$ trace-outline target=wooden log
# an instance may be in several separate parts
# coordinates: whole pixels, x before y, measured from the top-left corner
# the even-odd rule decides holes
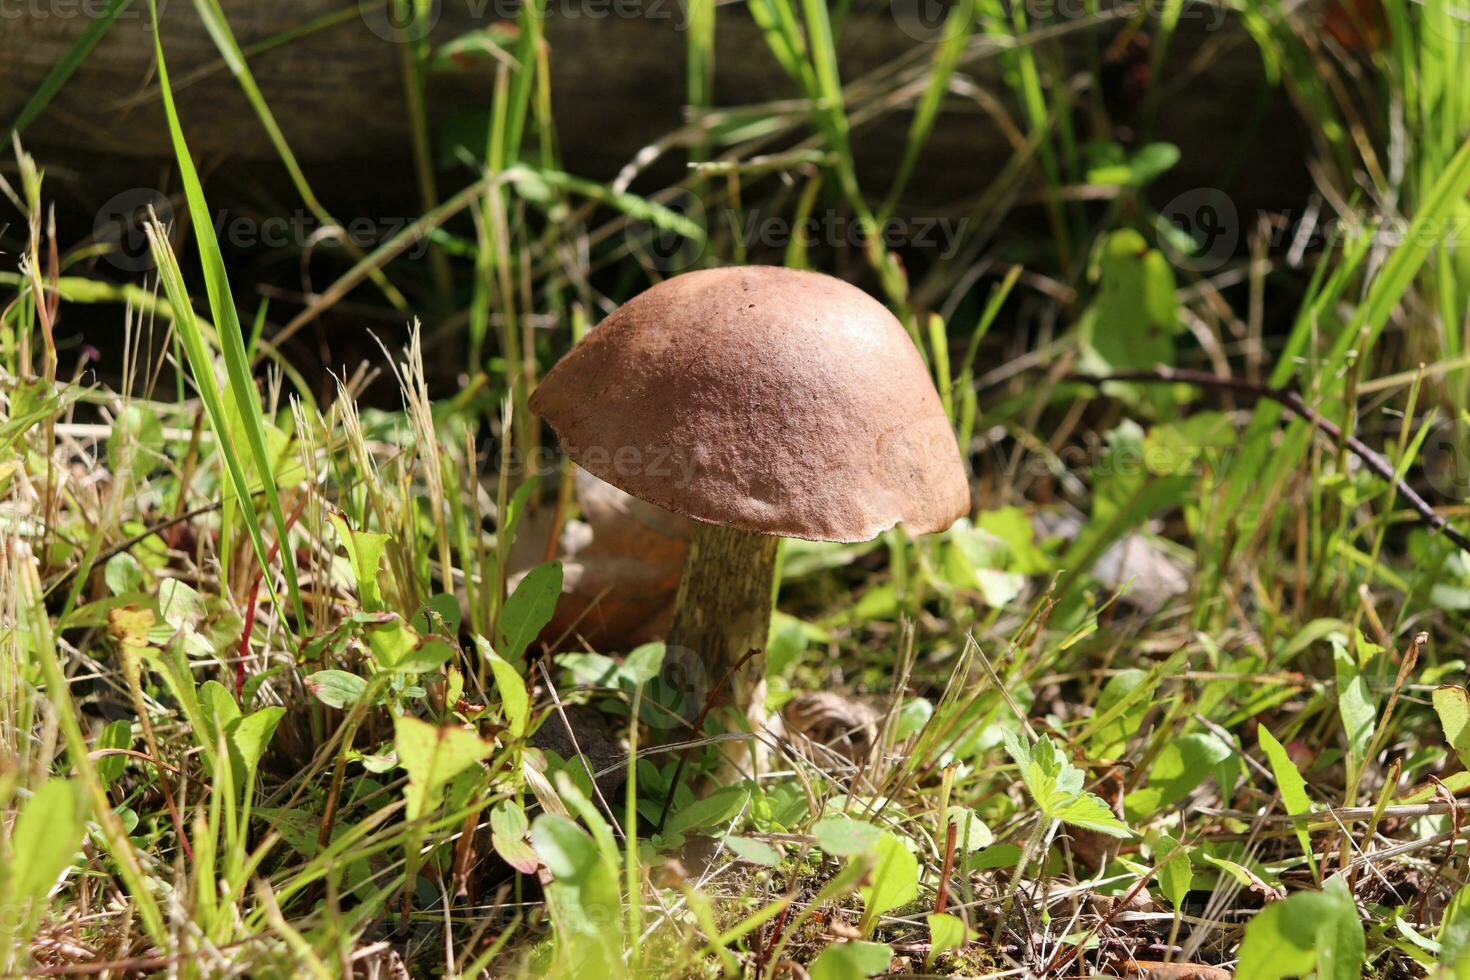
[[[409,131],[401,73],[401,48],[374,3],[349,0],[222,0],[238,42],[247,48],[333,14],[339,21],[250,56],[250,66],[289,143],[326,198],[413,200]],[[547,28],[558,144],[570,170],[595,179],[608,179],[644,147],[685,123],[685,29],[679,0],[549,0]],[[1171,48],[1169,95],[1161,109],[1157,136],[1181,145],[1182,159],[1161,189],[1220,186],[1222,162],[1236,158],[1228,190],[1245,211],[1297,202],[1305,186],[1304,140],[1286,99],[1268,92],[1257,53],[1236,24],[1186,18]],[[153,76],[151,36],[145,4],[132,4],[25,135],[25,145],[43,161],[85,172],[94,179],[153,183],[171,152]],[[242,178],[282,186],[276,154],[190,3],[164,2],[163,40],[190,144],[200,158]],[[980,195],[1012,153],[1011,145],[977,103],[953,99],[922,158],[906,207],[912,213]],[[8,122],[83,29],[101,0],[29,0],[0,9],[0,122]],[[748,105],[797,95],[744,8],[733,5],[718,13],[715,100],[721,106]],[[843,79],[856,80],[907,55],[918,65],[933,51],[933,34],[888,9],[857,8],[839,37]],[[429,81],[431,123],[437,132],[488,110],[495,65],[487,59],[435,73]],[[898,164],[911,113],[897,110],[859,129],[856,142],[860,175],[880,195]],[[439,43],[514,15],[512,0],[436,0],[432,42]],[[991,57],[964,67],[979,88],[1006,102],[998,59]],[[1071,33],[1067,44],[1105,46],[1122,22],[1106,22]],[[1210,44],[1222,53],[1201,71],[1184,70]],[[673,155],[659,177],[678,176],[683,160]],[[1231,143],[1250,130],[1259,134],[1249,146]]]

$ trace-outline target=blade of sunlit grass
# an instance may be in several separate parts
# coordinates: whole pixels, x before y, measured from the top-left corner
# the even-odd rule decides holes
[[[272,474],[272,460],[266,447],[261,407],[245,351],[243,333],[202,186],[183,133],[171,91],[157,22],[157,0],[148,0],[154,24],[154,49],[168,126],[187,200],[223,359],[234,398],[241,429],[256,466],[281,545],[280,557],[298,627],[305,629],[305,619],[292,548],[287,545],[289,530]],[[175,310],[183,339],[188,343],[192,370],[201,394],[214,385],[213,362],[205,351],[201,332],[190,329],[192,312],[180,272],[173,282],[165,283]],[[255,515],[241,461],[228,445],[221,444],[221,456],[226,462],[262,571],[269,566],[268,552]],[[209,411],[212,425],[223,441],[229,434],[222,402],[216,394],[216,403]],[[153,234],[155,258],[172,259],[171,250],[158,247],[164,242]],[[176,259],[171,271],[178,273]]]
[[[211,426],[219,442],[219,453],[227,472],[229,484],[262,568],[268,566],[268,553],[254,507],[244,466],[230,439],[230,417],[214,374],[211,352],[188,301],[187,289],[180,269],[161,225],[154,222],[147,226],[150,244],[162,283],[176,311],[175,325]],[[264,580],[272,598],[276,599],[271,576],[265,575]],[[270,487],[269,470],[265,470],[264,485]]]

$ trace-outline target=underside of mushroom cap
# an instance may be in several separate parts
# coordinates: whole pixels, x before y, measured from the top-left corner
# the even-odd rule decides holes
[[[693,272],[667,280],[622,305],[550,371],[531,397],[531,408],[553,426],[567,455],[595,475],[637,497],[697,520],[781,536],[844,542],[867,540],[900,522],[915,534],[943,530],[970,510],[968,482],[951,427],[920,356],[897,319],[881,304],[851,284],[820,274],[769,267],[737,267]]]

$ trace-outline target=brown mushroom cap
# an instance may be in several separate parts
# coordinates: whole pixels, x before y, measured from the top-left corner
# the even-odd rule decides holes
[[[628,493],[699,521],[788,537],[846,542],[868,540],[901,521],[916,534],[942,530],[970,510],[968,483],[955,438],[921,357],[900,324],[886,308],[858,288],[826,275],[771,267],[736,267],[692,272],[667,280],[622,305],[552,369],[531,397],[530,408],[552,425],[568,455],[585,469]]]

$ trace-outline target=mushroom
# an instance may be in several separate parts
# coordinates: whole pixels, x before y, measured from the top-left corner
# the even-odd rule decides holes
[[[764,723],[764,656],[775,589],[779,537],[839,542],[865,542],[900,523],[911,533],[942,531],[970,509],[969,484],[952,429],[921,356],[896,318],[874,298],[842,280],[810,272],[756,266],[699,270],[668,279],[620,306],[549,371],[530,399],[530,407],[554,429],[566,454],[591,473],[634,496],[697,521],[667,642],[694,652],[711,690],[729,675],[720,701],[739,710],[757,731]]]

